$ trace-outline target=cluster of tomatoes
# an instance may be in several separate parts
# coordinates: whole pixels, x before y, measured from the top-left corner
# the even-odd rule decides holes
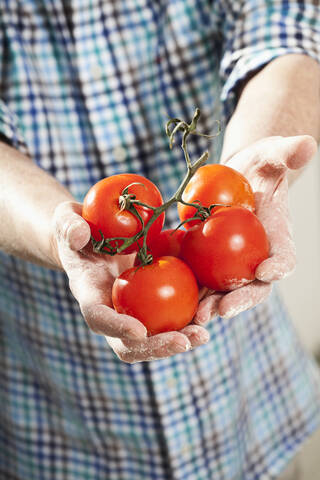
[[[119,248],[126,238],[132,238],[150,223],[145,240],[142,235],[130,246],[120,253],[126,254],[141,250],[146,243],[151,263],[139,264],[123,272],[114,283],[112,294],[113,305],[117,312],[137,317],[145,326],[150,334],[180,329],[190,323],[198,307],[199,287],[203,286],[215,291],[229,291],[240,287],[254,280],[256,267],[269,256],[269,246],[265,230],[255,214],[254,195],[247,179],[232,168],[218,164],[201,166],[187,185],[177,207],[179,216],[184,228],[176,230],[162,230],[165,212],[155,215],[163,203],[159,190],[149,179],[133,174],[120,174],[103,179],[90,189],[83,203],[83,218],[89,223],[93,239],[96,243],[103,239],[111,239],[108,244]],[[138,201],[134,206],[135,212],[126,208],[122,201],[124,191]]]

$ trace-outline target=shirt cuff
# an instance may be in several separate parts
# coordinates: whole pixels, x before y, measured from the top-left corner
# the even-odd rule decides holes
[[[320,2],[317,6],[316,3],[277,1],[258,0],[246,2],[242,10],[235,13],[231,23],[227,24],[225,38],[225,49],[221,64],[220,73],[224,84],[221,95],[223,106],[224,115],[227,120],[233,112],[236,105],[236,91],[240,83],[256,71],[278,57],[288,54],[305,54],[320,62]]]

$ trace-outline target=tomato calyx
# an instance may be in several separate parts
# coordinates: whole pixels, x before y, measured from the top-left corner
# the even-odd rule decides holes
[[[180,200],[180,203],[189,206],[196,208],[197,210],[196,214],[194,216],[187,219],[182,222],[177,226],[176,230],[178,229],[185,224],[190,222],[199,221],[203,222],[204,221],[212,215],[213,210],[217,207],[228,207],[232,206],[228,204],[223,204],[217,203],[213,204],[208,207],[202,205],[200,201],[196,200],[195,201],[191,203]]]
[[[136,195],[132,193],[129,193],[129,188],[133,186],[134,185],[138,185],[142,186],[146,188],[144,184],[140,182],[133,182],[124,188],[119,197],[119,203],[120,211],[127,210],[131,210],[131,209],[134,205],[138,205],[145,208],[149,209],[154,210],[157,208],[144,203],[139,200],[137,200]],[[138,218],[141,219],[142,224],[143,222],[138,212],[134,209],[133,209],[132,213],[137,214],[138,214]]]
[[[130,211],[141,223],[141,229],[137,234],[132,237],[121,237],[105,238],[101,230],[99,232],[101,236],[101,240],[96,240],[91,236],[94,253],[104,253],[110,255],[114,255],[120,253],[137,241],[145,234],[145,224],[143,219],[134,205],[138,205],[152,210],[156,210],[156,208],[148,205],[136,199],[136,195],[132,193],[129,193],[129,188],[135,185],[140,185],[145,188],[144,184],[140,182],[133,182],[124,188],[119,197],[119,202],[120,212],[124,210]]]

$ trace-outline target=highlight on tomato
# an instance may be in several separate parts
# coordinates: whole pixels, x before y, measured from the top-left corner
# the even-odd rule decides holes
[[[139,201],[152,207],[160,207],[163,203],[162,196],[156,185],[146,178],[137,174],[125,173],[104,178],[91,187],[84,199],[82,211],[83,218],[87,221],[90,226],[92,236],[96,242],[104,239],[117,237],[124,238],[129,238],[138,234],[142,228],[141,217],[145,227],[153,214],[152,208],[147,208],[135,203],[132,204],[138,215],[133,212],[131,208],[127,208],[131,200]],[[164,212],[152,223],[147,234],[147,241],[152,242],[159,234],[162,228],[164,221]],[[126,254],[139,250],[143,242],[143,237],[119,253]],[[121,247],[124,240],[119,239],[110,242],[111,248]]]
[[[182,200],[187,203],[200,202],[202,206],[207,207],[214,204],[231,205],[238,205],[248,209],[254,212],[255,208],[254,195],[249,182],[241,173],[230,167],[220,164],[208,164],[199,168],[186,187],[182,196]],[[182,223],[195,216],[196,208],[182,203],[178,203],[178,214]],[[197,220],[184,223],[184,227],[187,229],[200,222]]]
[[[238,206],[220,208],[204,221],[188,230],[183,240],[181,251],[182,258],[190,267],[201,285],[216,291],[230,291],[245,285],[254,280],[256,267],[269,256],[269,244],[265,230],[256,215],[246,208]]]
[[[124,272],[115,280],[112,291],[112,299],[115,310],[119,313],[130,315],[141,321],[145,326],[150,335],[173,330],[180,330],[191,322],[198,306],[198,287],[196,279],[190,268],[180,259],[170,256],[165,256],[155,259],[152,264],[130,268]]]

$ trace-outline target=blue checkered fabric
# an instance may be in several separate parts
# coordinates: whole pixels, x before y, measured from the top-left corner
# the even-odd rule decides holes
[[[319,376],[315,366],[303,350],[276,291],[265,304],[229,320],[218,318],[209,324],[211,339],[207,345],[169,359],[131,365],[120,362],[103,339],[88,329],[70,292],[66,275],[0,254],[0,480],[267,480],[276,478],[308,435],[319,425],[320,395]],[[289,53],[304,53],[320,60],[320,9],[318,1],[253,0],[233,2],[229,0],[3,0],[0,4],[0,131],[3,139],[30,155],[35,162],[68,188],[80,202],[90,186],[104,176],[129,171],[145,175],[157,184],[166,198],[175,191],[185,171],[182,153],[179,148],[169,149],[163,126],[170,115],[190,120],[196,106],[202,110],[201,129],[209,133],[215,129],[215,118],[227,119],[234,109],[236,87],[247,75],[278,56]],[[205,139],[196,136],[191,143],[190,155],[199,155],[208,145]],[[211,161],[218,161],[221,139],[211,147]],[[176,224],[177,220],[174,210],[168,216],[168,225]]]

